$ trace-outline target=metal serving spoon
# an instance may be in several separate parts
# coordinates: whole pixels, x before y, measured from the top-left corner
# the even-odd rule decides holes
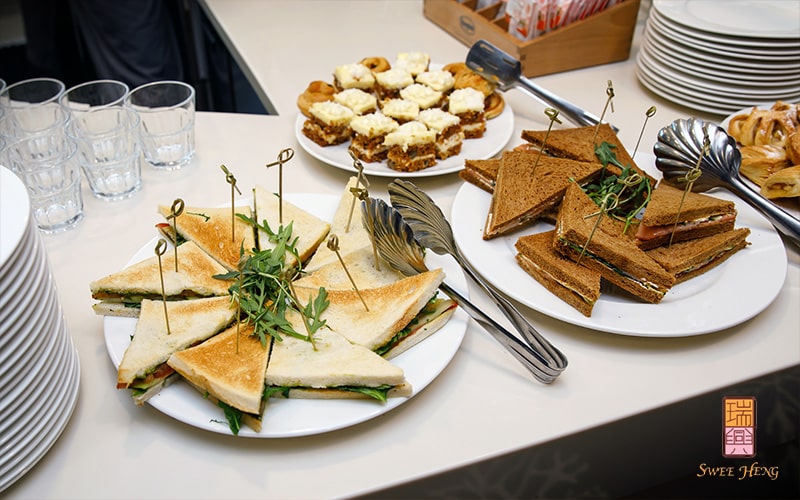
[[[600,122],[599,118],[549,91],[537,85],[531,80],[522,75],[520,61],[514,58],[486,40],[479,40],[473,44],[468,53],[466,63],[468,67],[490,81],[495,83],[501,91],[505,91],[513,87],[517,87],[544,103],[555,108],[570,121],[581,126],[593,126]],[[619,130],[612,126],[615,131]]]
[[[762,213],[779,231],[800,245],[800,221],[762,196],[742,180],[739,171],[741,160],[741,153],[735,141],[721,126],[695,118],[677,119],[659,131],[657,142],[654,146],[657,167],[663,174],[665,179],[675,185],[680,185],[681,179],[685,184],[687,173],[699,165],[701,174],[691,187],[694,192],[706,191],[714,187],[722,187],[732,192]],[[704,153],[706,136],[708,140],[708,151]]]
[[[424,258],[424,250],[414,238],[413,232],[398,211],[380,199],[368,198],[362,202],[363,223],[378,252],[391,266],[404,275],[411,276],[428,271]],[[539,381],[546,384],[552,383],[563,370],[551,368],[542,356],[479,309],[461,294],[443,282],[439,288],[511,353]]]
[[[389,184],[388,189],[392,206],[398,211],[412,230],[414,237],[421,245],[430,249],[439,255],[450,254],[464,270],[468,276],[490,296],[495,304],[514,325],[517,330],[530,345],[534,349],[541,353],[551,368],[562,370],[568,365],[567,358],[538,332],[516,308],[516,307],[481,277],[468,261],[462,255],[455,242],[451,226],[441,210],[432,199],[412,182],[396,179]]]

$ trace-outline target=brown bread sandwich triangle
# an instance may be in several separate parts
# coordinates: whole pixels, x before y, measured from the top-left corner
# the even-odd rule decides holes
[[[585,126],[550,130],[549,135],[547,130],[523,130],[521,134],[522,139],[530,143],[530,148],[538,151],[544,142],[546,154],[557,157],[589,162],[601,162],[595,151],[597,146],[605,142],[612,146],[611,150],[615,154],[616,158],[623,166],[630,165],[633,170],[652,180],[652,177],[645,173],[635,162],[623,145],[614,130],[606,123],[602,123],[598,126]],[[619,174],[619,169],[609,164],[609,171],[615,174]]]
[[[593,231],[600,209],[582,190],[577,184],[571,183],[564,196],[556,225],[555,247],[560,253],[581,264],[600,273],[603,278],[644,301],[652,303],[659,303],[673,285],[676,279],[629,239],[619,234],[609,234],[602,226]]]
[[[651,194],[651,198],[646,207],[636,233],[637,245],[642,249],[647,250],[668,244],[732,230],[734,226],[737,214],[734,202],[699,193],[687,192],[684,198],[684,191],[661,181]]]
[[[464,167],[458,174],[464,180],[476,186],[489,193],[493,192],[501,162],[501,158],[491,158],[489,159],[465,160]]]
[[[676,283],[680,283],[705,273],[719,265],[740,250],[750,245],[746,239],[750,232],[749,228],[739,228],[737,229],[656,248],[645,252],[676,278]]]
[[[561,200],[568,185],[573,181],[582,184],[591,180],[601,172],[602,164],[542,156],[536,164],[539,155],[524,151],[504,151],[503,156],[484,229],[483,239],[487,240],[513,231],[531,224],[544,213],[557,205]]]
[[[548,290],[589,318],[600,293],[601,277],[599,273],[577,263],[555,251],[553,244],[555,236],[555,231],[551,230],[520,237],[515,244],[517,262],[522,268]]]

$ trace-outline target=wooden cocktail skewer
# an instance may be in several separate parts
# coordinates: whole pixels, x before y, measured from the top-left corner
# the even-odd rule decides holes
[[[168,315],[167,304],[164,281],[161,257],[166,251],[167,242],[161,237],[157,242],[154,251],[157,257],[161,287],[162,297],[162,301],[167,333],[169,336],[171,333]]]
[[[531,173],[532,177],[538,165],[540,159],[545,149],[547,140],[548,138],[554,122],[559,123],[563,123],[558,119],[559,111],[553,108],[548,107],[544,110],[545,115],[549,117],[550,121],[539,151]]]
[[[352,277],[349,272],[345,263],[339,251],[339,247],[338,238],[334,233],[328,239],[327,244],[327,248],[335,252],[347,276],[364,306],[366,311],[369,311],[369,309]]]
[[[285,148],[279,152],[278,156],[276,161],[266,165],[267,168],[277,165],[279,168],[279,184],[278,188],[279,200],[279,224],[283,224],[282,213],[283,200],[282,191],[282,172],[283,164],[292,159],[294,155],[294,150],[291,148]]]
[[[224,164],[221,164],[221,169],[225,174],[226,182],[230,183],[231,189],[231,241],[235,243],[235,198],[234,191],[238,192],[241,196],[241,192],[236,185],[236,179],[234,176]]]
[[[178,198],[173,201],[170,211],[170,215],[166,217],[168,220],[172,219],[172,227],[176,240],[178,235],[176,222],[178,217],[183,213],[185,204],[181,198]],[[174,247],[174,268],[175,272],[178,272],[178,260],[177,243]]]
[[[686,182],[686,186],[683,192],[675,220],[672,233],[671,232],[668,248],[671,246],[681,213],[687,193],[691,191],[694,183],[702,174],[701,163],[704,156],[707,155],[710,147],[710,140],[707,132],[704,128],[703,148],[694,167],[686,172],[686,175],[679,179],[682,182]]]
[[[345,230],[347,234],[349,231],[353,213],[355,206],[356,199],[360,199],[363,200],[368,194],[369,183],[364,175],[363,170],[364,168],[362,163],[351,151],[350,154],[354,162],[354,167],[357,171],[356,182],[356,187],[349,189],[353,196]],[[359,187],[363,185],[363,188]]]
[[[602,217],[612,210],[617,206],[619,198],[617,193],[610,193],[604,197],[601,203],[599,211],[584,217],[586,219],[597,216],[597,218],[588,238],[582,248],[577,261],[578,264],[585,253],[588,246],[595,233],[596,230],[599,226]]]
[[[614,112],[613,102],[614,92],[612,80],[608,80],[606,92],[607,96],[606,102],[602,113],[595,128],[594,133],[592,139],[592,144],[594,144],[597,133],[598,133],[600,124],[602,123],[606,112],[610,105],[612,113]]]
[[[632,155],[630,156],[634,157],[637,151],[646,126],[647,122],[650,117],[654,116],[656,112],[656,106],[652,106],[646,110],[645,115],[645,119],[643,124]]]

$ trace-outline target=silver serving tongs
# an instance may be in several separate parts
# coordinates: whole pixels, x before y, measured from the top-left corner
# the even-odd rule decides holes
[[[398,211],[380,199],[368,198],[362,202],[363,224],[381,257],[403,275],[411,276],[428,271],[424,260],[424,250],[414,238],[413,232]],[[438,288],[447,295],[511,354],[539,381],[546,384],[552,383],[562,372],[564,368],[554,368],[544,359],[541,353],[522,341],[473,304],[461,294],[443,281]]]
[[[556,109],[571,122],[580,126],[593,126],[599,123],[600,119],[592,114],[537,85],[529,79],[522,75],[521,65],[519,61],[492,44],[485,40],[479,40],[473,44],[468,53],[466,63],[468,67],[490,81],[495,83],[501,91],[505,91],[514,86],[519,88],[545,104]],[[619,130],[612,126],[615,131]]]
[[[474,283],[481,287],[510,321],[526,342],[535,350],[540,353],[548,365],[555,370],[564,370],[568,364],[566,356],[541,335],[531,323],[519,312],[515,306],[480,276],[468,261],[462,255],[455,241],[451,226],[441,210],[431,198],[412,182],[396,179],[387,186],[392,205],[400,214],[413,231],[414,238],[423,246],[432,250],[439,255],[448,254],[452,256]]]

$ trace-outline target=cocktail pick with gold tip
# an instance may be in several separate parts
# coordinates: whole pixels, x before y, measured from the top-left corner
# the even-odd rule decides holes
[[[685,182],[686,184],[681,199],[670,238],[668,248],[671,246],[677,226],[679,222],[682,209],[687,193],[691,191],[695,182],[699,179],[702,174],[701,165],[703,157],[708,154],[710,146],[710,140],[707,132],[704,128],[703,148],[694,167],[688,170],[684,176],[678,179],[681,182]]]
[[[554,122],[558,123],[562,123],[558,117],[559,111],[554,108],[547,107],[544,112],[545,114],[550,120],[549,124],[535,161],[532,171],[532,175],[534,174],[537,167],[540,159],[545,149],[547,140],[548,138]]]
[[[607,87],[606,91],[607,97],[605,105],[603,111],[600,116],[599,120],[595,127],[594,133],[592,139],[593,145],[599,129],[600,124],[602,123],[606,112],[610,105],[612,113],[614,112],[613,99],[615,95],[612,81],[608,79],[607,83]]]
[[[291,148],[285,148],[279,152],[278,156],[276,161],[265,165],[268,168],[278,165],[279,169],[279,184],[278,188],[279,198],[279,223],[283,224],[282,213],[283,200],[282,191],[282,169],[284,164],[293,158],[294,154],[294,150]]]
[[[171,220],[172,224],[173,234],[177,236],[178,234],[176,225],[177,217],[183,213],[185,205],[184,200],[180,198],[176,198],[173,202],[170,209],[170,213],[167,217],[167,220]],[[174,245],[174,268],[175,272],[178,272],[178,258],[177,245]]]
[[[352,277],[349,272],[345,263],[339,251],[339,243],[338,238],[335,234],[331,234],[327,241],[327,248],[335,253],[340,263],[361,301],[364,306],[366,311],[369,311],[369,309]]]
[[[600,211],[584,216],[584,220],[593,217],[597,217],[587,240],[582,248],[577,261],[579,264],[600,223],[602,217],[606,215],[618,205],[619,198],[617,193],[608,193],[603,199],[600,206]]]
[[[164,312],[167,334],[170,335],[171,333],[168,315],[167,304],[164,281],[161,257],[166,251],[167,241],[160,237],[155,247],[154,252],[157,257],[161,287]]]
[[[645,129],[648,119],[655,115],[656,111],[656,106],[652,106],[646,110],[645,115],[645,119],[644,121],[634,149],[633,150],[633,154],[630,156],[634,157],[637,151]]]
[[[363,200],[368,196],[369,183],[363,172],[364,167],[361,161],[350,151],[350,155],[353,159],[353,163],[354,167],[357,171],[356,182],[356,186],[349,189],[353,197],[345,229],[345,233],[349,232],[351,222],[353,213],[355,207],[356,199]]]
[[[235,177],[224,164],[220,165],[221,170],[225,173],[226,182],[230,183],[231,189],[231,241],[234,242],[235,240],[235,196],[234,191],[238,192],[241,196],[241,192],[236,185],[237,181]]]
[[[307,322],[308,319],[305,314],[302,307],[300,307],[300,303],[297,297],[297,295],[291,280],[287,280],[287,282],[292,301],[297,305],[297,309],[303,320],[302,322],[310,343],[311,343],[313,349],[316,351],[316,346],[314,336]]]

